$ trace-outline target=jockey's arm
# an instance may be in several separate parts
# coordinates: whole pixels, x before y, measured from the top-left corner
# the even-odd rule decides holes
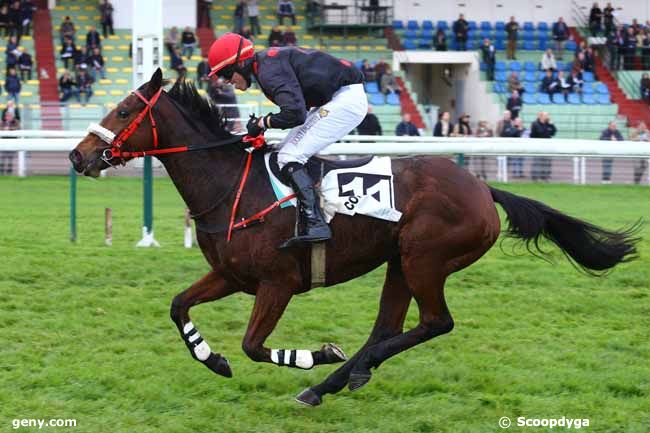
[[[270,64],[268,69],[260,74],[259,78],[263,88],[268,89],[268,92],[273,102],[281,108],[279,113],[268,114],[259,120],[264,123],[258,125],[267,129],[271,128],[280,129],[287,129],[304,124],[306,117],[306,105],[302,91],[299,83],[292,68],[283,65],[278,62],[278,65]],[[279,66],[277,69],[273,66]]]

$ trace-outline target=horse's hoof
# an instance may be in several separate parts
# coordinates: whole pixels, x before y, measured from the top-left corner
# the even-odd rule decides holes
[[[312,407],[319,406],[322,402],[321,398],[310,388],[307,388],[295,398],[296,402]]]
[[[369,371],[366,373],[351,373],[349,378],[348,387],[350,391],[355,391],[359,389],[369,382],[372,376],[372,375]]]
[[[228,378],[232,378],[232,372],[228,362],[226,358],[218,354],[211,353],[207,360],[203,362],[210,370],[217,374]]]
[[[348,360],[348,358],[341,348],[336,345],[337,344],[332,343],[328,343],[323,345],[321,349],[326,361],[325,363],[329,364],[343,362]]]

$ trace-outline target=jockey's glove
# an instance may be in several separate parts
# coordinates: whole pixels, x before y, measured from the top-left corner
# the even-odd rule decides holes
[[[247,124],[247,134],[251,137],[256,137],[264,133],[265,129],[265,128],[259,126],[260,120],[261,119],[251,114],[249,120]]]

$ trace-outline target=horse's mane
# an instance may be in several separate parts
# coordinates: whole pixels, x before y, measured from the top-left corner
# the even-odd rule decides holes
[[[218,107],[208,98],[201,96],[192,81],[187,81],[182,77],[177,79],[171,89],[167,90],[167,94],[183,108],[191,114],[193,119],[198,120],[210,131],[218,137],[229,135],[226,129],[226,125],[227,119]],[[168,84],[171,82],[166,80],[164,84]]]

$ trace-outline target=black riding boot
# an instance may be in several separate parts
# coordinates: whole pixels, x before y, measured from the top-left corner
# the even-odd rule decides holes
[[[299,211],[300,215],[299,230],[299,235],[288,240],[281,244],[278,248],[286,248],[302,244],[308,242],[320,242],[331,238],[331,231],[328,225],[324,220],[318,202],[318,197],[315,190],[313,181],[309,175],[305,167],[297,163],[288,163],[282,170],[281,175],[289,182],[296,193],[299,200]]]

